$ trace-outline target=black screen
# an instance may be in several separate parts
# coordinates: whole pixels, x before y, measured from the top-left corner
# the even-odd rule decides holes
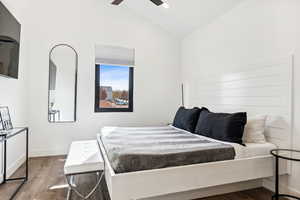
[[[15,18],[1,2],[0,3],[0,75],[11,77],[17,79],[18,77],[19,54],[20,40],[21,25],[19,23]]]

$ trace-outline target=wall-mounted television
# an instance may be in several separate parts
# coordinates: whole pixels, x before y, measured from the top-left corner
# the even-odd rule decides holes
[[[0,2],[0,75],[8,77],[17,79],[18,77],[19,61],[20,41],[21,25],[16,19],[3,4],[3,3]]]

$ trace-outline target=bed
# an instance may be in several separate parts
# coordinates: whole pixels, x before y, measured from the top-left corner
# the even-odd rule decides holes
[[[102,134],[98,136],[98,140],[105,162],[106,178],[110,194],[112,200],[139,199],[167,194],[174,192],[186,191],[198,188],[208,187],[220,184],[221,181],[224,184],[265,177],[271,177],[273,174],[273,163],[272,158],[269,153],[271,149],[277,148],[273,143],[256,144],[246,143],[245,146],[239,144],[224,142],[193,134],[183,130],[170,126],[163,127],[137,127],[133,128],[119,127],[106,127],[102,129]],[[116,144],[115,137],[119,137],[128,139],[128,135],[132,136],[136,139],[136,134],[141,134],[150,133],[163,135],[160,139],[166,135],[173,134],[177,135],[178,130],[181,134],[192,135],[200,139],[199,141],[209,141],[212,143],[208,146],[204,142],[206,150],[210,149],[208,155],[212,156],[209,161],[197,160],[198,163],[189,163],[190,160],[169,165],[171,164],[166,162],[167,159],[161,161],[159,165],[155,162],[153,163],[153,154],[161,160],[160,156],[172,158],[174,152],[170,155],[167,151],[159,152],[153,152],[151,147],[149,152],[153,153],[149,158],[148,154],[149,148],[143,148],[143,152],[139,149],[132,150],[127,148],[128,143],[121,146],[125,149],[121,154],[116,146],[120,145],[125,140],[119,139]],[[190,156],[192,152],[201,157],[203,152],[185,149],[186,155]],[[221,154],[222,152],[226,155],[214,161],[214,153]],[[147,169],[142,167],[137,160],[141,160],[144,163],[148,163]],[[133,159],[136,165],[127,165],[127,161]],[[281,173],[285,173],[286,166],[281,165]],[[168,145],[164,146],[160,143],[162,149],[169,147]],[[119,159],[120,157],[125,159],[125,165],[123,159]],[[175,156],[179,157],[178,151]],[[109,142],[115,144],[110,146]],[[134,147],[140,148],[140,145]],[[218,148],[209,148],[213,146]],[[156,184],[158,180],[160,184]]]
[[[98,141],[105,163],[105,176],[110,196],[112,200],[129,200],[146,199],[159,196],[163,196],[176,193],[177,194],[185,192],[208,188],[223,186],[230,184],[256,180],[267,180],[272,181],[274,169],[274,161],[269,151],[274,148],[290,148],[292,143],[293,111],[293,86],[293,65],[291,59],[287,58],[270,62],[266,64],[261,64],[250,70],[242,72],[224,75],[218,78],[214,77],[204,81],[197,89],[198,93],[194,92],[189,97],[189,101],[193,107],[199,102],[203,105],[215,108],[215,110],[226,112],[234,112],[242,110],[247,111],[250,115],[259,114],[264,114],[268,115],[265,135],[268,142],[263,144],[247,144],[243,146],[239,144],[228,143],[207,138],[196,137],[210,141],[232,146],[235,152],[234,159],[228,159],[202,163],[187,163],[183,165],[162,167],[154,167],[154,169],[136,170],[119,173],[115,170],[116,166],[112,164],[105,142],[101,138],[117,130],[124,133],[134,131],[144,132],[155,131],[165,131],[175,128],[170,126],[131,128],[109,127],[103,128],[100,134],[98,134]],[[280,174],[289,174],[291,165],[287,162],[282,162],[280,166]]]
[[[163,127],[106,127],[102,129],[102,133],[99,139],[103,145],[111,165],[116,174],[138,171],[158,169],[162,168],[180,166],[212,162],[255,157],[268,155],[271,150],[276,148],[276,145],[269,143],[258,144],[252,143],[247,143],[243,145],[221,141],[195,134],[189,132],[172,126],[165,126]]]

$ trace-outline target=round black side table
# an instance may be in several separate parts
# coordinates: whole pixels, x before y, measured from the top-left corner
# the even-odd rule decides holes
[[[279,159],[283,159],[287,160],[300,162],[300,151],[296,150],[288,149],[274,149],[270,151],[272,152],[271,153],[275,158],[276,163],[275,164],[275,193],[272,197],[272,199],[279,200],[280,197],[287,197],[295,199],[300,200],[300,197],[297,197],[292,195],[284,194],[280,194],[279,191]]]

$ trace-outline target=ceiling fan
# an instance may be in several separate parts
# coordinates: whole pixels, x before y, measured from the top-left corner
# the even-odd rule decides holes
[[[159,6],[163,5],[164,7],[168,7],[166,2],[165,2],[161,0],[149,0],[157,6]],[[125,0],[115,0],[111,3],[114,5],[118,5],[120,4]]]

